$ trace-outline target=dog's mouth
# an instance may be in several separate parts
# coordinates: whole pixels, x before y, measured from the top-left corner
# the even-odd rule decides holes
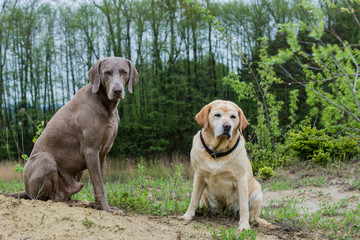
[[[230,132],[225,131],[218,137],[225,137],[229,139],[231,138],[231,136]]]
[[[120,93],[118,94],[114,94],[114,99],[118,99],[116,100],[120,99],[123,99],[122,94]]]
[[[124,98],[124,94],[121,92],[111,92],[107,94],[109,95],[108,96],[109,100],[121,100],[119,99],[123,100]]]

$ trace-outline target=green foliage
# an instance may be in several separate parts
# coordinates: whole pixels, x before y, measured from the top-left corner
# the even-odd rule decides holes
[[[223,240],[255,240],[258,233],[257,231],[251,229],[246,231],[244,231],[238,235],[237,234],[236,232],[237,228],[230,228],[228,229],[222,226],[219,227],[220,231],[218,233],[215,229],[211,230],[212,235],[214,239]]]
[[[312,159],[313,162],[318,165],[325,165],[332,160],[339,160],[344,161],[358,155],[360,152],[360,148],[358,144],[358,140],[354,138],[348,137],[340,137],[337,139],[330,136],[326,134],[325,130],[320,130],[308,126],[303,128],[299,131],[292,131],[290,132],[285,144],[288,150],[292,150],[294,156],[300,157],[303,161]]]
[[[85,218],[82,222],[82,223],[85,227],[89,228],[94,225],[94,222],[93,222],[87,218]]]
[[[40,121],[42,122],[38,122],[36,126],[37,130],[33,138],[32,142],[35,143],[37,140],[39,136],[40,136],[44,129],[44,121]],[[15,171],[23,173],[24,168],[19,164],[16,164],[14,167],[14,169]],[[22,154],[21,156],[24,160],[26,163],[29,160],[29,156],[25,154]]]
[[[0,181],[0,191],[4,193],[9,193],[20,192],[24,190],[24,182],[22,181],[10,181],[12,182],[4,181]]]
[[[20,164],[16,164],[14,167],[14,169],[16,172],[20,172],[23,173],[23,169],[24,171],[23,166],[22,168]]]
[[[296,220],[300,217],[300,212],[296,205],[301,201],[294,197],[286,197],[281,200],[282,201],[277,202],[273,200],[270,201],[270,206],[262,209],[262,214],[265,218],[270,220],[271,221],[275,221],[282,222],[282,224],[286,224],[295,225]]]
[[[263,167],[259,169],[258,174],[259,177],[264,180],[268,179],[274,175],[275,174],[272,168],[270,167]]]
[[[360,191],[360,180],[355,179],[350,185],[356,189]]]
[[[175,170],[166,178],[155,178],[150,175],[144,175],[148,170],[143,164],[137,164],[137,175],[123,183],[119,182],[111,183],[109,182],[105,183],[105,191],[107,194],[107,199],[109,204],[120,208],[141,213],[149,213],[157,215],[167,215],[177,213],[184,213],[188,206],[190,200],[188,197],[191,193],[191,182],[187,181],[183,176],[183,168],[181,164],[177,166]],[[80,200],[85,199],[89,201],[94,201],[92,184],[89,184],[72,198]]]
[[[261,62],[265,64],[270,63],[275,66],[279,64],[286,76],[297,83],[306,88],[307,96],[306,103],[313,107],[310,116],[313,117],[320,115],[320,124],[326,128],[328,132],[335,133],[341,131],[346,135],[355,133],[358,134],[360,127],[360,92],[357,82],[358,74],[359,50],[335,31],[333,28],[329,29],[324,24],[327,20],[324,10],[328,6],[336,11],[332,12],[336,17],[340,16],[344,17],[352,11],[352,6],[348,5],[344,8],[340,4],[336,4],[326,1],[324,9],[309,1],[302,1],[299,5],[305,12],[305,17],[296,23],[287,23],[279,25],[281,28],[280,32],[288,34],[286,38],[288,46],[278,50],[278,54],[265,58],[260,56]],[[291,61],[296,61],[302,71],[303,79],[298,79],[282,65]],[[307,35],[308,41],[315,41],[311,48],[301,43],[303,35]],[[324,154],[319,154],[318,158],[326,158]],[[327,31],[330,32],[330,36],[324,33]],[[342,35],[346,36],[346,32],[342,32]],[[343,11],[343,9],[349,9],[349,11]],[[359,3],[355,3],[357,8]],[[341,13],[336,12],[341,9]]]
[[[307,186],[323,187],[327,182],[327,181],[326,177],[303,177],[300,179],[296,179],[290,180],[285,176],[286,177],[279,178],[275,178],[271,181],[269,186],[268,186],[270,191],[274,191],[289,190]]]
[[[44,121],[41,121],[37,123],[36,126],[37,131],[36,132],[32,140],[32,141],[34,144],[37,140],[39,136],[40,136],[44,129]],[[28,161],[25,159],[24,159],[24,160]]]
[[[293,197],[291,198],[284,198],[280,201],[271,201],[269,207],[263,208],[262,215],[273,221],[292,226],[309,228],[325,230],[327,235],[331,238],[336,239],[357,239],[359,231],[359,224],[360,206],[358,203],[355,209],[348,209],[347,205],[348,199],[343,199],[338,202],[327,201],[320,203],[320,209],[314,212],[312,210],[310,213],[308,208],[297,206],[303,200],[298,200]]]
[[[328,161],[329,163],[331,159],[330,157],[330,153],[328,152],[324,152],[324,149],[320,148],[312,155],[312,161],[317,165],[327,165]]]

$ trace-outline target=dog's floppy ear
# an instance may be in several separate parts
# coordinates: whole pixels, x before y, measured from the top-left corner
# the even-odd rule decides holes
[[[248,122],[241,108],[238,108],[239,122],[239,130],[241,135],[242,135],[242,131],[247,127],[248,123]]]
[[[133,86],[138,82],[139,76],[137,71],[133,64],[128,59],[128,62],[130,70],[128,85],[128,91],[131,93],[133,93]]]
[[[101,78],[100,75],[100,66],[103,61],[99,59],[90,69],[88,73],[88,75],[89,79],[92,84],[92,93],[97,93],[99,89],[100,85]]]
[[[205,106],[204,106],[199,113],[196,114],[195,119],[199,125],[205,129],[208,127],[208,116],[211,109],[211,105],[209,104]]]

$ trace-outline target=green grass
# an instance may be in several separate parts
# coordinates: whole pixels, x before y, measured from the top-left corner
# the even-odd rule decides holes
[[[288,180],[280,178],[276,178],[271,182],[267,184],[270,191],[276,191],[291,190],[296,188],[309,186],[322,187],[326,185],[326,177],[304,177],[300,179],[296,179],[288,181]]]
[[[0,192],[5,193],[15,193],[19,192],[24,191],[24,182],[20,180],[19,181],[15,181],[15,180],[13,181],[0,181]]]
[[[321,232],[325,232],[330,239],[358,239],[360,236],[360,203],[353,209],[348,208],[348,199],[343,199],[337,202],[329,201],[319,202],[320,209],[314,212],[311,212],[306,208],[297,205],[303,201],[293,198],[284,198],[280,201],[271,201],[270,206],[262,209],[262,216],[270,220],[270,221],[285,225],[310,229],[321,230]]]
[[[360,180],[354,180],[350,185],[356,189],[360,191]]]
[[[214,239],[223,240],[255,240],[258,233],[258,232],[251,229],[247,231],[244,231],[238,235],[236,232],[237,228],[226,228],[222,226],[220,226],[218,231],[217,231],[213,229],[212,228],[211,233]]]
[[[286,197],[279,201],[270,200],[270,206],[262,209],[262,216],[268,219],[272,222],[280,222],[283,224],[293,225],[297,222],[296,221],[300,216],[300,211],[297,205],[301,201],[299,200],[298,200],[294,197],[288,198],[290,197]]]
[[[115,182],[113,183],[109,182],[105,183],[105,191],[107,194],[108,203],[113,206],[130,211],[135,211],[141,213],[147,213],[157,215],[181,214],[185,212],[189,204],[189,201],[192,188],[192,183],[182,176],[183,169],[181,164],[177,166],[173,174],[169,175],[166,177],[155,178],[151,176],[145,175],[145,166],[138,164],[137,174],[126,182]],[[94,201],[93,188],[91,184],[89,183],[78,193],[73,196],[73,200],[83,200]]]
[[[168,167],[164,171],[164,168],[155,163],[148,163],[140,162],[132,172],[127,174],[127,178],[122,177],[115,180],[115,175],[105,183],[105,190],[109,204],[124,210],[140,213],[164,216],[169,215],[182,215],[186,210],[189,204],[192,187],[192,182],[181,164]],[[349,199],[343,199],[337,203],[330,200],[319,202],[319,210],[310,212],[308,208],[301,206],[304,199],[300,199],[293,197],[288,197],[278,201],[272,200],[269,206],[262,209],[262,218],[266,219],[270,222],[283,226],[291,226],[297,229],[308,229],[324,233],[331,239],[356,239],[360,237],[360,203],[350,209],[349,203]],[[277,176],[270,182],[265,183],[271,191],[276,191],[287,190],[297,188],[301,191],[301,187],[310,186],[323,187],[326,183],[326,177],[311,177],[305,176],[298,179],[287,181],[285,177]],[[232,240],[239,239],[255,239],[258,234],[257,229],[243,232],[239,236],[235,228],[219,226],[220,227],[207,227],[214,239]],[[81,200],[94,201],[93,187],[85,177],[85,187],[78,193],[74,195],[72,199],[77,200]],[[10,182],[4,181],[0,181],[0,192],[19,192],[24,190],[24,183],[20,180]],[[238,213],[231,213],[224,211],[219,214],[224,215],[230,218],[239,219]],[[197,211],[197,216],[207,216],[209,212],[203,208]],[[83,222],[84,226],[90,227],[95,224],[90,220],[85,218]],[[325,195],[321,189],[316,192],[320,196]],[[357,181],[354,181],[353,186],[360,185]],[[205,229],[199,229],[200,232]]]

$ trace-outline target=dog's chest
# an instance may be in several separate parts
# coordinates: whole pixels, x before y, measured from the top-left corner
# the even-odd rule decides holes
[[[102,148],[101,152],[106,154],[111,148],[115,138],[117,134],[118,128],[118,122],[115,118],[114,120],[109,122],[109,123],[105,128],[103,133],[102,142]]]
[[[225,170],[225,166],[223,162],[212,161],[208,161],[206,165],[206,170],[212,174],[212,175],[216,175],[221,173]]]
[[[204,171],[203,177],[204,175],[204,180],[207,185],[211,185],[221,187],[230,188],[234,188],[238,180],[237,171],[233,169],[235,167],[234,166],[227,164],[229,163],[218,161],[209,161],[206,165],[202,170],[203,171]]]

